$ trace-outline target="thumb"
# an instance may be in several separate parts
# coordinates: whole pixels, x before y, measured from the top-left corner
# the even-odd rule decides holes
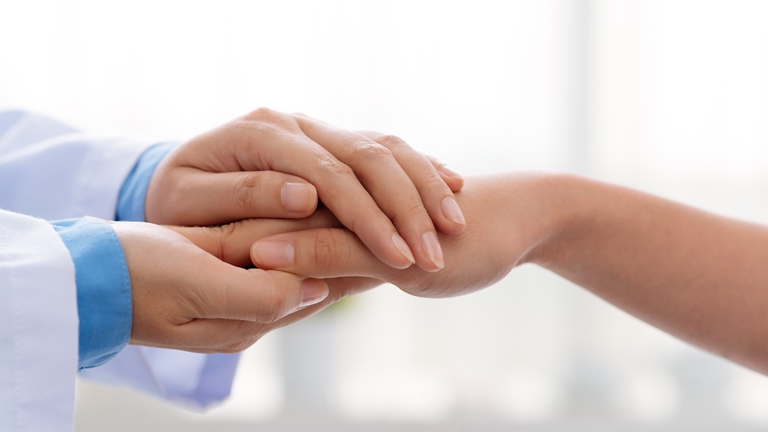
[[[332,278],[350,276],[360,276],[389,281],[389,276],[396,271],[382,262],[349,230],[337,228],[319,228],[281,234],[265,238],[254,243],[250,250],[253,263],[259,268],[278,269],[292,273],[322,278]]]
[[[325,299],[329,292],[327,284],[322,280],[303,277],[280,271],[256,269],[242,269],[211,258],[219,263],[219,269],[205,273],[210,280],[204,282],[204,291],[198,306],[201,319],[225,319],[247,321],[259,323],[272,323],[304,307],[315,304]]]
[[[147,220],[155,223],[196,226],[220,224],[250,218],[301,218],[311,215],[317,207],[317,192],[314,186],[300,177],[273,171],[263,171],[212,173],[188,169],[178,173],[162,185],[149,188],[147,200]],[[168,193],[164,190],[173,187],[174,193]]]

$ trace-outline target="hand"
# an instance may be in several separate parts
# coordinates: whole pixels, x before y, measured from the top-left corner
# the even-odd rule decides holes
[[[350,231],[339,228],[320,228],[271,236],[256,242],[251,249],[251,259],[259,268],[276,269],[312,277],[364,276],[392,283],[405,291],[418,296],[431,297],[444,297],[462,295],[490,285],[501,279],[515,266],[526,261],[530,253],[550,233],[556,229],[558,222],[541,197],[547,196],[553,183],[548,176],[536,174],[509,174],[468,179],[464,191],[455,195],[466,214],[467,229],[459,235],[440,237],[445,255],[446,268],[439,273],[429,273],[417,268],[398,270],[382,265]]]
[[[303,115],[294,115],[260,109],[182,144],[170,153],[157,168],[148,187],[145,210],[147,222],[180,225],[209,225],[256,217],[298,218],[307,216],[315,210],[318,198],[382,261],[395,268],[406,268],[414,262],[426,271],[436,271],[444,267],[442,251],[436,236],[435,225],[444,233],[459,233],[466,224],[452,192],[460,190],[464,180],[437,162],[422,155],[397,138],[368,132],[358,133],[341,130]]]
[[[262,268],[277,268],[297,274],[319,277],[350,275],[367,276],[391,282],[412,294],[429,297],[460,295],[488,286],[502,277],[514,266],[527,262],[536,263],[589,290],[596,295],[643,320],[688,342],[763,373],[768,373],[768,350],[763,342],[768,338],[768,292],[764,289],[768,283],[768,227],[718,216],[633,190],[573,176],[559,175],[510,174],[469,180],[463,192],[456,197],[467,213],[468,229],[459,236],[443,238],[447,269],[437,273],[426,273],[417,269],[397,270],[387,268],[376,261],[348,231],[335,228],[325,228],[275,235],[256,242],[251,251],[253,261]],[[290,260],[273,254],[280,243],[293,253]]]
[[[288,230],[331,225],[333,216],[324,212],[302,221],[281,220],[275,221],[251,220],[214,228],[167,228],[145,223],[112,223],[124,249],[132,286],[133,306],[133,322],[130,344],[170,348],[205,353],[242,351],[270,331],[311,315],[343,297],[377,285],[378,281],[361,278],[325,281],[302,277],[279,271],[240,268],[233,265],[247,263],[250,244],[242,241],[243,237],[256,238]]]

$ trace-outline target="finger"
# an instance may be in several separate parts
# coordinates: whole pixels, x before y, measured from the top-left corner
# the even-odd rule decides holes
[[[218,271],[208,273],[208,279],[198,291],[204,293],[200,306],[200,318],[211,319],[226,319],[248,321],[260,323],[272,323],[301,308],[320,302],[328,296],[328,286],[323,280],[307,278],[279,271],[256,269],[243,270],[219,261]]]
[[[344,229],[322,228],[282,234],[263,239],[254,243],[251,249],[251,258],[257,267],[269,269],[278,269],[287,272],[320,278],[329,278],[357,276],[386,280],[393,270],[376,259],[353,232]]]
[[[423,154],[424,157],[428,159],[438,172],[441,177],[453,192],[458,192],[464,187],[464,179],[461,175],[454,171],[435,157],[429,155]]]
[[[172,329],[167,336],[168,342],[162,340],[154,345],[142,341],[142,345],[155,346],[162,348],[172,347],[174,349],[207,354],[220,353],[233,353],[240,352],[252,345],[268,332],[278,327],[274,324],[263,324],[250,321],[223,319],[195,319],[186,323],[181,324]]]
[[[204,353],[231,353],[240,352],[254,344],[263,336],[271,331],[306,318],[322,310],[334,302],[329,299],[326,299],[318,303],[300,309],[273,322],[267,323],[229,319],[196,319],[180,325],[175,328],[169,336],[173,342],[175,349]],[[352,283],[344,282],[345,286]]]
[[[166,227],[182,235],[199,247],[222,261],[236,266],[245,267],[252,265],[249,255],[251,246],[257,240],[277,234],[314,228],[331,227],[339,228],[343,226],[327,208],[320,208],[312,216],[301,219],[249,219],[215,227],[190,227],[168,226]]]
[[[350,167],[381,209],[392,221],[414,254],[416,264],[423,269],[429,271],[438,271],[444,267],[444,258],[432,220],[413,181],[403,169],[389,149],[360,134],[337,129],[304,116],[296,116],[299,125],[308,137],[320,144],[343,163]]]
[[[413,182],[432,220],[441,231],[450,234],[456,234],[460,232],[467,226],[462,212],[451,190],[432,163],[423,155],[415,151],[404,141],[392,135],[384,135],[373,132],[360,132],[364,135],[389,149],[398,163]]]
[[[396,268],[406,268],[415,262],[411,249],[390,220],[359,181],[352,169],[340,161],[327,150],[304,134],[293,117],[267,110],[259,110],[243,120],[240,128],[245,131],[242,135],[247,160],[242,164],[244,169],[270,169],[302,176],[316,186],[319,198],[338,218],[344,225],[355,232],[379,259]],[[286,120],[286,116],[293,122],[293,131]]]
[[[317,192],[314,186],[301,177],[274,171],[211,173],[189,168],[175,172],[177,177],[184,185],[175,189],[180,191],[169,206],[175,213],[175,223],[185,225],[210,225],[250,218],[302,218],[311,215],[317,207]]]
[[[330,293],[323,301],[300,309],[272,323],[265,324],[248,321],[244,321],[225,319],[197,319],[180,325],[168,336],[173,343],[175,349],[204,353],[231,353],[240,352],[254,344],[263,336],[271,331],[304,319],[322,310],[328,306],[345,297],[365,291],[380,285],[382,281],[369,278],[352,277],[348,278],[336,278],[327,280]]]
[[[445,183],[453,193],[458,192],[464,187],[464,178],[438,159],[429,155],[417,152],[414,150],[413,152],[418,154],[429,161]],[[369,131],[360,131],[358,132],[386,146],[386,142],[382,142],[393,138],[397,142],[403,142],[399,138],[389,135],[384,135],[377,132]],[[391,150],[390,146],[387,147]]]

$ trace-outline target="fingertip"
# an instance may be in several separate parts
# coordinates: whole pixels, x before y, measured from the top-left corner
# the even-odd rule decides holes
[[[326,299],[329,294],[329,288],[327,283],[323,279],[307,278],[301,281],[300,285],[302,293],[302,299],[299,308],[310,306],[318,303]]]
[[[282,207],[285,211],[298,217],[308,216],[314,212],[317,207],[318,201],[317,191],[314,185],[308,183],[292,182],[283,183],[280,193]]]
[[[447,174],[441,170],[439,170],[441,178],[442,178],[446,185],[450,188],[453,193],[458,192],[462,189],[464,185],[464,181],[463,177],[462,177],[457,174],[454,176]]]
[[[461,209],[453,195],[443,196],[441,200],[432,202],[429,208],[429,212],[435,226],[440,232],[447,234],[457,234],[463,231],[466,227],[466,220]]]
[[[441,210],[445,218],[454,223],[458,225],[465,226],[466,222],[463,213],[461,209],[456,201],[453,196],[449,196],[444,198],[441,202]]]
[[[292,243],[286,240],[281,240],[277,239],[260,240],[254,243],[250,249],[250,256],[253,264],[261,268],[278,269],[291,267],[294,263],[295,257],[295,249]]]
[[[421,245],[423,256],[427,259],[425,263],[420,264],[420,267],[424,270],[430,272],[435,272],[445,268],[443,252],[435,232],[430,231],[423,234],[421,240],[422,244]]]
[[[396,232],[392,234],[392,241],[398,251],[410,262],[405,268],[409,267],[416,262],[413,254],[411,250],[403,238]],[[399,266],[395,268],[400,268]]]
[[[382,262],[388,266],[400,270],[405,269],[416,263],[412,249],[384,214],[381,219],[375,217],[367,224],[358,224],[351,230],[360,240],[371,253]]]

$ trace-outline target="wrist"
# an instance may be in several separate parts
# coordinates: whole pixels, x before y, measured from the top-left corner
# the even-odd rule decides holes
[[[527,213],[530,219],[529,225],[534,228],[530,234],[535,237],[529,242],[532,246],[522,257],[519,264],[532,263],[546,267],[551,267],[567,250],[569,242],[574,238],[585,223],[594,218],[590,215],[594,207],[594,191],[592,182],[582,177],[570,174],[556,173],[558,174],[537,174],[533,182],[532,191],[535,195],[535,202]]]

